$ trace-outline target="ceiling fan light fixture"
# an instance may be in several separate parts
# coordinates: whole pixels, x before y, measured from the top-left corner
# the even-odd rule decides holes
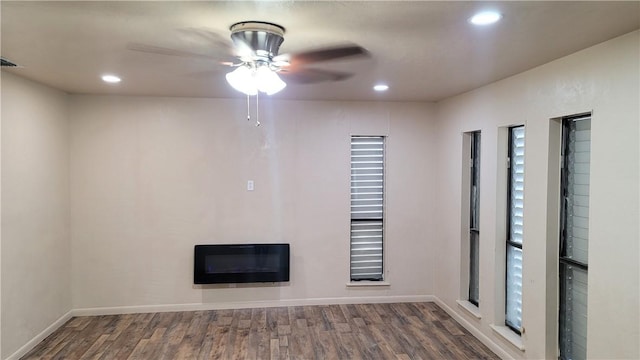
[[[235,89],[247,95],[256,95],[259,91],[271,95],[280,91],[286,87],[286,83],[271,69],[266,65],[261,65],[256,68],[249,65],[243,65],[226,75],[227,82]]]

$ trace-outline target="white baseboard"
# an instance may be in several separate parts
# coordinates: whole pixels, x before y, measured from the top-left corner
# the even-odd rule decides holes
[[[73,309],[62,316],[41,332],[4,360],[18,360],[32,349],[47,337],[63,325],[74,316],[73,313]]]
[[[72,316],[91,316],[159,312],[195,311],[210,310],[236,309],[274,307],[321,305],[346,304],[388,303],[415,302],[434,302],[434,297],[430,295],[413,295],[409,296],[390,296],[368,297],[349,297],[327,298],[297,299],[268,300],[264,301],[225,302],[213,303],[174,304],[158,305],[125,306],[111,307],[81,308],[72,310]]]
[[[508,353],[500,346],[459,314],[437,297],[433,296],[434,302],[449,314],[453,318],[466,329],[475,337],[495,353],[502,359],[512,359],[513,357]]]

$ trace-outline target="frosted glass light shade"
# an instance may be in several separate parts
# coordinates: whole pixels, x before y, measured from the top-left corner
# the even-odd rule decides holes
[[[255,78],[258,90],[267,94],[267,95],[271,95],[276,93],[280,91],[286,87],[286,83],[280,79],[280,77],[272,70],[265,66],[261,66],[256,70],[255,74]]]
[[[286,87],[286,83],[272,70],[267,66],[260,66],[256,69],[245,66],[240,66],[235,70],[227,74],[226,75],[227,82],[236,90],[248,95],[256,95],[258,91],[271,95],[277,93]]]
[[[253,74],[253,70],[246,66],[240,66],[235,70],[227,74],[226,75],[227,82],[235,89],[239,91],[248,95],[256,95],[258,90],[257,86],[256,86]]]

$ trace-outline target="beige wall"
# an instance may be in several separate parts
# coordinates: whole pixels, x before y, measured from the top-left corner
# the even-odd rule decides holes
[[[69,217],[69,148],[68,107],[67,96],[63,93],[3,72],[2,79],[2,232],[1,256],[2,296],[1,308],[2,318],[2,359],[11,354],[48,327],[71,309]]]
[[[556,315],[555,307],[557,270],[556,259],[546,255],[557,253],[557,232],[547,230],[556,227],[557,220],[553,213],[556,199],[547,195],[558,187],[554,176],[548,176],[557,166],[557,158],[548,156],[558,145],[552,118],[592,111],[592,139],[589,268],[588,356],[593,359],[640,358],[639,267],[639,159],[640,37],[637,31],[516,76],[442,102],[437,107],[438,163],[438,235],[435,245],[443,254],[435,259],[434,293],[459,316],[490,339],[499,344],[514,358],[538,359],[556,357]],[[491,330],[489,324],[503,325],[504,231],[504,208],[505,190],[496,184],[503,183],[504,161],[498,157],[500,137],[498,127],[526,124],[525,216],[523,282],[523,341],[526,351],[522,353]],[[464,298],[460,293],[460,257],[462,212],[460,194],[461,184],[462,132],[482,130],[480,310],[483,318],[477,320],[455,303]]]
[[[432,233],[424,230],[434,227],[434,137],[431,105],[410,103],[366,103],[261,101],[261,128],[246,120],[246,102],[231,100],[89,96],[71,96],[71,187],[73,308],[122,307],[175,304],[204,304],[356,297],[432,295]],[[387,134],[387,159],[386,277],[392,286],[363,289],[346,287],[349,277],[349,139],[351,134]],[[196,243],[289,242],[292,250],[291,282],[280,285],[252,286],[210,286],[202,288],[193,285],[193,247]],[[255,191],[246,191],[247,180],[255,180]]]

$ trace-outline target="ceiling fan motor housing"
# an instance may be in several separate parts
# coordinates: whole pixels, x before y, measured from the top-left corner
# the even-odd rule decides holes
[[[278,50],[284,39],[285,28],[279,25],[267,22],[251,21],[235,23],[230,27],[232,40],[236,46],[247,46],[253,50],[256,57],[265,57],[265,60],[271,60],[274,56],[278,55]]]

